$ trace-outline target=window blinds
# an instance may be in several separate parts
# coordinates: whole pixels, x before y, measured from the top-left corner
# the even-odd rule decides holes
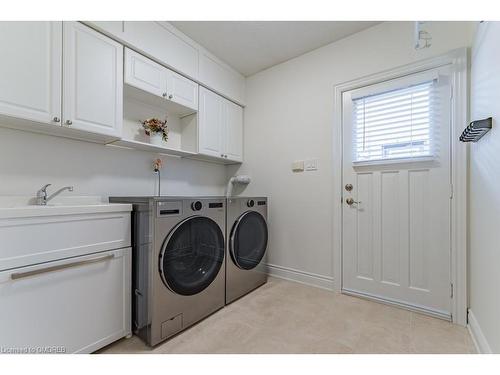
[[[435,144],[437,135],[438,107],[437,79],[418,84],[359,98],[353,100],[353,159],[354,163],[400,159],[430,157],[435,156],[436,150]]]

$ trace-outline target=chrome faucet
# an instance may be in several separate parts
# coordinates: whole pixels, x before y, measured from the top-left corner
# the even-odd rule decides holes
[[[70,191],[71,193],[73,190],[73,186],[67,186],[60,189],[55,192],[49,196],[47,196],[47,187],[52,185],[51,184],[47,184],[37,191],[36,198],[36,204],[39,205],[46,205],[48,201],[49,201],[62,192],[66,190]]]

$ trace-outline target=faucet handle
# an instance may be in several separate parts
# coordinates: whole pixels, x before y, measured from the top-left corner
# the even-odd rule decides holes
[[[38,192],[41,193],[45,193],[46,195],[46,191],[47,187],[51,186],[52,184],[49,184],[51,183],[45,185],[41,188],[40,188]]]

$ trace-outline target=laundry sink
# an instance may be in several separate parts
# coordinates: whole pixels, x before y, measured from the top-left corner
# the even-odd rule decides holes
[[[78,196],[64,197],[66,196],[57,197],[46,205],[36,205],[36,199],[32,197],[20,196],[0,196],[0,219],[31,217],[80,214],[92,213],[131,211],[131,205],[127,204],[122,204],[108,203],[98,196]]]

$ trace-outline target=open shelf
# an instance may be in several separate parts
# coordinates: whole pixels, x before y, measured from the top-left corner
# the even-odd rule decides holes
[[[196,110],[193,109],[174,102],[164,98],[142,90],[124,83],[124,97],[144,104],[148,106],[152,106],[165,111],[171,116],[184,117],[182,116],[190,115],[196,113]]]
[[[166,155],[181,157],[192,156],[197,155],[198,139],[198,117],[197,112],[191,109],[126,85],[125,84],[123,108],[123,118],[122,139],[111,142],[109,145],[114,146],[151,152]],[[168,133],[168,140],[161,145],[151,144],[142,126],[141,121],[149,118],[157,118],[161,120],[167,119]]]
[[[188,151],[160,146],[154,145],[149,143],[138,141],[133,140],[121,139],[122,140],[114,141],[108,145],[122,147],[126,148],[152,152],[161,154],[166,155],[184,157],[197,155],[197,153]]]

